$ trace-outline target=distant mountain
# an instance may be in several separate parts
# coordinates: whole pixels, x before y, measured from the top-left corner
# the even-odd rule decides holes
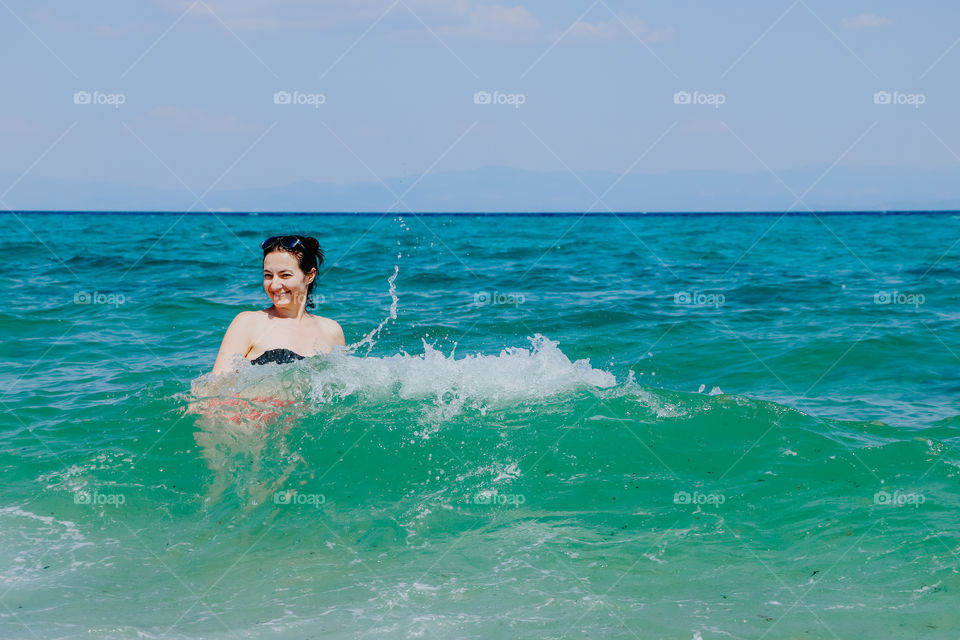
[[[211,191],[204,203],[216,211],[345,212],[508,212],[513,211],[590,212],[792,211],[823,210],[911,210],[960,208],[960,169],[829,168],[825,166],[780,171],[776,176],[769,173],[742,173],[711,171],[684,171],[620,176],[611,172],[584,172],[577,176],[564,172],[538,172],[494,166],[468,171],[448,172],[386,180],[386,186],[377,182],[344,184],[303,181],[281,186]],[[3,199],[11,208],[23,210],[116,211],[184,211],[195,203],[188,191],[27,176]],[[16,180],[14,176],[5,176],[2,188]],[[199,203],[192,211],[205,212],[209,209]]]

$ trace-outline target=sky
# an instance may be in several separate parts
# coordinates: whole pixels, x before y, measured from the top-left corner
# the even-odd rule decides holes
[[[5,207],[28,177],[179,190],[200,196],[220,190],[275,187],[301,181],[341,184],[385,181],[496,166],[540,172],[650,174],[695,170],[771,174],[809,167],[929,169],[960,172],[960,131],[955,114],[960,97],[960,6],[945,0],[924,3],[767,0],[752,2],[633,2],[613,0],[526,0],[522,3],[469,0],[158,0],[85,2],[0,0],[3,100],[0,111],[0,204]]]

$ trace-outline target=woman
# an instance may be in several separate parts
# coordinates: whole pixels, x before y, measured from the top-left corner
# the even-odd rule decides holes
[[[238,355],[251,360],[252,364],[286,363],[321,353],[329,353],[337,345],[345,346],[344,334],[339,324],[331,319],[309,314],[305,310],[324,256],[317,240],[310,236],[287,235],[272,237],[263,242],[263,286],[274,305],[264,310],[240,312],[226,330],[213,370],[214,375],[236,370],[235,363]]]

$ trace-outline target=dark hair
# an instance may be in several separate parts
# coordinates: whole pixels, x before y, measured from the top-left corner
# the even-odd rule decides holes
[[[272,237],[263,243],[264,258],[270,253],[277,251],[289,253],[297,257],[299,267],[305,274],[315,268],[319,276],[319,270],[324,260],[324,255],[318,241],[310,236],[292,234]],[[315,305],[310,296],[316,283],[316,277],[308,284],[306,306],[311,308]],[[290,238],[295,238],[299,240],[292,248],[288,248]]]

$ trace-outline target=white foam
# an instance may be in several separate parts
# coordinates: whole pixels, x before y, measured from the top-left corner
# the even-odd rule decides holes
[[[0,576],[0,586],[7,589],[30,582],[45,580],[66,570],[92,566],[94,562],[78,562],[74,554],[83,547],[94,547],[93,543],[86,540],[76,523],[34,513],[15,505],[0,508],[0,547],[3,551],[0,557],[5,568]],[[44,561],[58,567],[49,574],[43,570]]]
[[[310,396],[315,402],[329,403],[355,395],[368,400],[397,394],[402,399],[430,399],[435,401],[429,422],[441,422],[459,414],[466,405],[483,412],[489,408],[511,406],[524,401],[536,401],[555,394],[585,389],[602,389],[616,386],[616,378],[608,372],[593,368],[586,359],[573,362],[560,350],[557,342],[538,334],[530,339],[531,349],[512,347],[504,349],[497,355],[472,354],[457,358],[453,349],[448,356],[425,341],[423,355],[401,354],[382,358],[372,357],[360,358],[341,353],[332,354],[326,366],[313,372]]]

